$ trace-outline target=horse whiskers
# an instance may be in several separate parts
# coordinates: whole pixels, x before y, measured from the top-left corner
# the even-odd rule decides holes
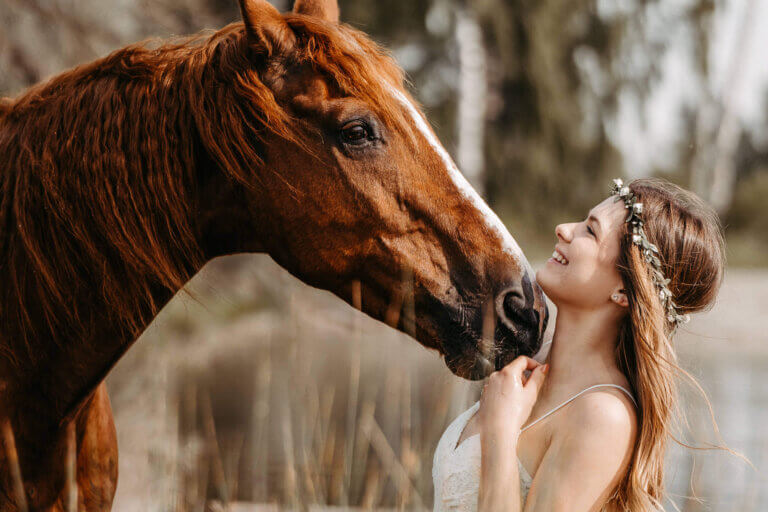
[[[492,303],[486,303],[483,308],[483,320],[481,336],[478,344],[480,352],[487,357],[488,354],[494,349],[495,343],[495,326],[496,320]]]

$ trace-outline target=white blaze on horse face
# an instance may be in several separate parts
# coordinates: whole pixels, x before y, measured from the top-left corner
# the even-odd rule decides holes
[[[523,267],[527,269],[532,279],[534,275],[533,269],[516,241],[498,217],[471,185],[458,168],[448,153],[436,137],[427,123],[425,118],[408,98],[400,91],[394,87],[390,86],[394,96],[399,102],[405,106],[419,131],[440,157],[449,175],[463,196],[469,200],[482,215],[492,232],[496,233],[502,244],[502,250],[517,259]]]

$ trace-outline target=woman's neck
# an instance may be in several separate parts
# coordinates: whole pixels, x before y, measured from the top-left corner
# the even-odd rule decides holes
[[[551,346],[546,361],[550,366],[546,385],[547,391],[565,389],[570,392],[575,388],[581,389],[592,384],[609,383],[619,372],[614,356],[615,345],[618,334],[618,323],[615,315],[608,311],[583,311],[563,306],[558,309],[555,330]]]

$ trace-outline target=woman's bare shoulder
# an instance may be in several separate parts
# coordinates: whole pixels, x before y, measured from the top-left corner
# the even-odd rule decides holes
[[[604,502],[626,472],[632,458],[637,431],[637,413],[631,400],[619,390],[614,388],[599,388],[580,396],[569,405],[553,427],[553,438],[542,461],[535,474],[532,492],[544,505],[542,510],[550,510],[551,501],[557,498],[545,491],[556,487],[558,496],[569,496],[569,510],[592,510],[595,504]]]
[[[615,388],[606,387],[593,390],[581,396],[572,403],[564,418],[567,427],[558,429],[561,434],[570,437],[575,436],[585,441],[592,439],[599,442],[612,445],[616,448],[625,447],[632,444],[636,438],[638,427],[638,412],[633,401],[621,391]]]

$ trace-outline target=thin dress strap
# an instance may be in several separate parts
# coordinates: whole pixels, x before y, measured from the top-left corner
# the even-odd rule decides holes
[[[555,412],[569,403],[584,393],[592,389],[599,387],[612,387],[617,388],[624,392],[638,408],[637,403],[631,393],[625,388],[619,385],[613,384],[598,384],[589,387],[581,391],[537,419],[528,425],[522,428],[520,432],[524,431]]]

